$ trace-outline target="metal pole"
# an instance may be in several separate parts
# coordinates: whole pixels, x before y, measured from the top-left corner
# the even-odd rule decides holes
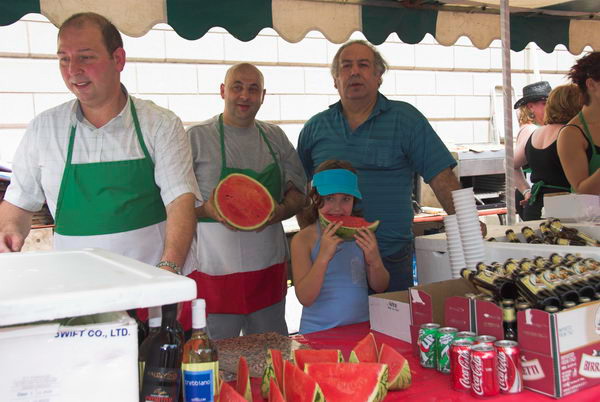
[[[512,108],[510,46],[510,19],[509,0],[501,0],[500,17],[500,24],[502,47],[502,65],[503,87],[504,113],[504,125],[505,133],[504,137],[505,145],[505,199],[507,210],[507,224],[512,226],[515,222],[515,204],[513,179],[514,153],[513,147],[512,116]]]

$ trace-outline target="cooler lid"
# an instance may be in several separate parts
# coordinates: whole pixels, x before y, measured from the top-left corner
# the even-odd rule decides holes
[[[91,314],[167,304],[194,299],[196,295],[196,285],[193,280],[105,250],[95,249],[82,250],[12,253],[0,254],[0,326],[3,326]]]

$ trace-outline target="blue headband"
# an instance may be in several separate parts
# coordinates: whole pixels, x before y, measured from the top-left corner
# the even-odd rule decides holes
[[[352,172],[345,169],[331,169],[322,171],[314,175],[312,183],[314,187],[316,187],[319,194],[323,196],[338,193],[348,194],[360,199],[363,199],[358,187],[358,177]]]

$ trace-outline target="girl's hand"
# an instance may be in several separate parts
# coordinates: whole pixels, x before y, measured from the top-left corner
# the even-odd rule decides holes
[[[342,223],[341,221],[337,222],[333,222],[327,225],[324,229],[321,236],[319,256],[316,258],[322,258],[328,263],[335,254],[338,245],[344,240],[335,234],[338,228],[341,227]]]
[[[367,229],[363,228],[359,228],[354,236],[356,240],[356,244],[362,249],[365,257],[365,261],[368,265],[372,265],[378,263],[381,259],[379,252],[377,241],[374,233]]]

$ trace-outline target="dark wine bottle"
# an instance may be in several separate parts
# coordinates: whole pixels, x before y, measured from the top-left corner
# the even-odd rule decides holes
[[[141,391],[145,366],[149,349],[149,348],[153,341],[152,338],[156,336],[160,330],[161,326],[162,316],[161,307],[149,307],[148,310],[148,323],[149,329],[148,334],[146,338],[139,347],[138,356],[139,380],[139,387]]]
[[[171,304],[162,306],[162,323],[159,331],[153,338],[148,348],[140,396],[140,402],[152,402],[158,400],[166,402],[178,402],[181,386],[181,372],[182,354],[183,346],[176,327],[177,304]]]

